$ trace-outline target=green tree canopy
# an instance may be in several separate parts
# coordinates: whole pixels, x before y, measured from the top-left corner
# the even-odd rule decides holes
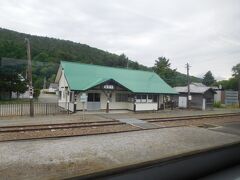
[[[235,77],[239,77],[240,75],[240,63],[238,63],[235,67],[234,65],[232,69],[233,73],[234,78]]]
[[[218,81],[217,83],[218,85],[222,85],[223,89],[230,90],[234,90],[238,91],[236,90],[240,89],[238,84],[240,77],[240,63],[236,64],[238,65],[233,66],[232,71],[233,72],[232,77],[227,80]]]
[[[176,69],[171,69],[171,65],[169,61],[171,60],[164,58],[166,57],[159,57],[155,62],[155,64],[153,68],[154,72],[155,72],[165,81],[170,85],[173,86],[175,86],[176,82],[176,78],[177,72],[176,74]]]
[[[17,68],[11,66],[11,67],[4,66],[0,66],[0,92],[9,92],[9,98],[11,98],[11,93],[13,92],[17,92],[17,94],[22,93],[24,93],[27,89],[27,85],[26,81],[23,77],[21,73],[22,73],[21,69]]]
[[[214,84],[215,80],[213,76],[211,71],[209,71],[204,75],[203,82],[202,83],[207,86],[210,86]]]

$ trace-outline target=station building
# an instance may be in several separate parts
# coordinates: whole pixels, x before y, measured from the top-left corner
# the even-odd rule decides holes
[[[55,82],[59,84],[59,106],[60,106],[71,111],[80,110],[94,111],[105,110],[108,112],[110,110],[119,110],[142,111],[147,111],[158,110],[163,106],[164,100],[164,96],[177,94],[177,92],[159,77],[156,73],[147,71],[126,69],[122,68],[109,67],[97,65],[85,64],[73,62],[61,61]],[[79,100],[83,94],[87,94],[87,102],[83,103]]]

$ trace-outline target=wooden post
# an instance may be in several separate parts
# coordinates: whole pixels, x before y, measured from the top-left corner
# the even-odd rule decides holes
[[[191,108],[190,95],[190,83],[189,70],[190,66],[188,62],[186,65],[187,71],[187,86],[188,90],[187,97],[187,108],[190,109]]]
[[[85,102],[82,102],[83,106],[83,110],[82,117],[83,121],[85,118]]]
[[[30,101],[30,116],[33,117],[34,115],[34,110],[33,97],[33,93],[32,78],[32,69],[31,56],[30,43],[29,39],[25,38],[25,40],[27,43],[27,49],[28,65],[28,77],[29,85]]]

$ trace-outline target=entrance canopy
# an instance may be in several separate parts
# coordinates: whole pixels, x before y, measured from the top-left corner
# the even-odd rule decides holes
[[[109,81],[114,81],[120,85],[124,87],[131,92],[136,93],[147,93],[170,94],[177,94],[177,92],[159,77],[156,73],[147,71],[135,70],[120,68],[116,68],[103,66],[86,64],[78,63],[73,62],[61,61],[61,63],[59,71],[63,72],[68,84],[70,90],[82,91],[86,91],[92,88]]]

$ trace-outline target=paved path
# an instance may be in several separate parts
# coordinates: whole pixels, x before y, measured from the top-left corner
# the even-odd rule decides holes
[[[212,128],[208,128],[211,130],[221,132],[227,133],[231,134],[238,135],[240,136],[240,123],[238,122],[235,122],[231,123],[226,123],[221,126],[219,126]]]
[[[58,101],[58,96],[54,94],[47,94],[41,93],[38,98],[38,102],[47,103],[57,103]]]
[[[0,143],[0,177],[4,180],[19,179],[62,179],[111,169],[159,159],[167,158],[200,151],[228,144],[240,142],[240,136],[217,132],[202,128],[186,127],[177,127],[179,128],[158,129],[124,133],[113,134],[93,136],[77,137],[43,140],[8,142],[4,142]]]
[[[142,129],[146,129],[159,128],[159,126],[154,124],[151,124],[146,121],[141,120],[134,118],[127,118],[123,119],[115,119],[121,122],[127,123],[127,124],[138,127]]]

